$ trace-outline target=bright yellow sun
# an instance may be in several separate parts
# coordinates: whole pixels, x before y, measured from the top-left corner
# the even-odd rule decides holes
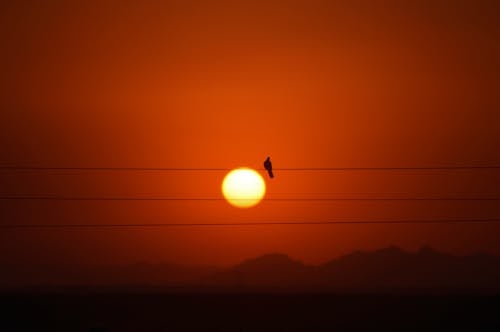
[[[248,208],[254,206],[260,202],[265,195],[266,187],[263,179],[258,172],[249,168],[238,168],[229,172],[225,177],[222,183],[222,192],[227,201],[235,207],[244,208]]]

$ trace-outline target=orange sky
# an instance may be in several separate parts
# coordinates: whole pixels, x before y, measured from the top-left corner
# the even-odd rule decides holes
[[[277,168],[481,165],[500,165],[500,112],[500,32],[499,7],[495,1],[282,1],[93,1],[52,1],[0,4],[1,75],[0,80],[0,161],[1,165],[226,168],[245,166],[259,168],[268,154]],[[282,252],[314,264],[353,250],[395,245],[412,250],[426,244],[451,252],[491,251],[500,254],[498,225],[344,225],[320,226],[165,229],[2,231],[0,239],[1,262],[102,262],[167,261],[214,264],[228,264],[267,252]],[[87,223],[275,221],[482,218],[499,217],[500,211],[495,202],[339,202],[265,202],[250,210],[239,210],[222,201],[210,202],[11,202],[0,202],[1,223]],[[276,172],[276,179],[268,183],[268,197],[499,197],[499,171],[461,172],[331,172]],[[223,172],[147,173],[1,172],[2,194],[56,194],[70,196],[128,196],[219,197]]]

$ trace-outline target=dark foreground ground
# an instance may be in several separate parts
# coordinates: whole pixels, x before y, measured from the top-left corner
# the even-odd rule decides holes
[[[500,296],[444,295],[348,295],[318,294],[208,294],[112,293],[108,293],[36,294],[1,294],[0,331],[185,331],[189,330],[212,331],[348,331],[352,330],[377,331],[399,330],[404,331],[426,331],[430,330],[449,331],[500,331]]]

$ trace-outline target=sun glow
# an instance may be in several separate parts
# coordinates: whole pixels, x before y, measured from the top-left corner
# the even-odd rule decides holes
[[[241,208],[248,208],[256,205],[261,201],[265,194],[266,188],[264,180],[259,173],[252,169],[248,168],[238,168],[229,172],[225,177],[222,183],[222,192],[227,201],[233,206]]]

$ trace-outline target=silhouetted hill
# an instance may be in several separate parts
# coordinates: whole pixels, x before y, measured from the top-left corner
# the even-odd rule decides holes
[[[415,253],[405,252],[398,248],[392,247],[372,252],[357,252],[329,262],[319,267],[318,275],[321,280],[320,284],[325,288],[372,290],[401,290],[410,289],[453,290],[500,290],[500,258],[488,255],[454,256],[440,253],[428,247],[424,247]]]
[[[246,261],[230,269],[222,271],[211,277],[212,285],[247,288],[284,289],[299,290],[362,291],[402,291],[411,290],[452,291],[500,291],[500,258],[488,255],[454,256],[438,252],[428,247],[424,247],[415,253],[406,252],[396,247],[389,247],[371,252],[355,252],[318,266],[308,266],[285,255],[278,254],[266,255]]]
[[[304,265],[302,262],[290,259],[287,255],[281,254],[267,254],[256,258],[247,260],[239,264],[232,268],[225,270],[214,275],[208,281],[209,284],[221,286],[242,287],[265,287],[267,286],[280,288],[307,285],[313,274],[314,267]]]
[[[438,252],[426,246],[414,253],[406,252],[396,247],[390,247],[371,252],[354,252],[317,266],[306,265],[283,254],[269,254],[247,260],[231,268],[199,267],[192,267],[173,264],[149,264],[143,263],[117,267],[85,268],[67,267],[34,267],[19,269],[6,267],[0,279],[3,288],[34,286],[72,286],[77,285],[107,287],[142,287],[179,288],[189,290],[223,289],[313,291],[364,291],[377,292],[414,290],[418,291],[469,292],[500,292],[500,257],[483,254],[464,256],[454,256]]]

